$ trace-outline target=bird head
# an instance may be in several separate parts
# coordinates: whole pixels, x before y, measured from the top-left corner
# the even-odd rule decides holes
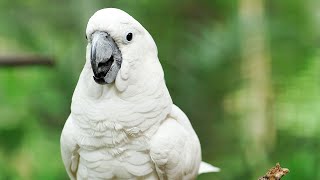
[[[148,32],[141,24],[128,14],[121,10],[113,8],[105,8],[107,9],[102,9],[96,12],[89,20],[86,31],[86,37],[88,41],[87,50],[87,62],[90,62],[93,73],[93,78],[95,82],[102,85],[105,84],[110,84],[114,82],[119,74],[122,66],[126,63],[131,69],[135,69],[137,71],[143,71],[142,64],[142,60],[149,59],[145,57],[157,57],[157,48],[154,41]]]

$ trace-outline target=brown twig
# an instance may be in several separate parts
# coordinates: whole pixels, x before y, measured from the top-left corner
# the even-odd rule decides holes
[[[31,66],[47,66],[51,67],[55,64],[53,59],[49,57],[41,56],[20,55],[16,56],[0,56],[0,68],[3,67],[14,67]]]
[[[280,164],[278,162],[275,167],[271,168],[264,176],[259,178],[258,180],[279,180],[285,175],[288,173],[289,173],[289,169],[285,168],[281,168]]]

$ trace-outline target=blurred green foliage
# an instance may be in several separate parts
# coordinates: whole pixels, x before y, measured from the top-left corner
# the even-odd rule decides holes
[[[199,179],[257,179],[256,174],[262,175],[277,162],[291,171],[284,179],[319,179],[320,152],[320,85],[319,32],[320,28],[319,3],[315,0],[298,1],[294,0],[269,0],[264,3],[266,25],[264,30],[271,61],[270,62],[271,71],[268,75],[271,80],[272,96],[270,107],[270,122],[274,123],[276,131],[274,144],[267,152],[267,162],[255,167],[250,165],[250,159],[246,156],[243,132],[247,131],[241,124],[246,121],[229,109],[228,100],[238,93],[242,86],[241,56],[242,26],[239,22],[239,0],[195,0],[177,1],[163,0],[159,1],[115,0],[110,1],[90,0],[51,1],[47,0],[17,0],[15,1],[0,1],[0,54],[39,54],[54,57],[57,65],[53,68],[35,67],[13,68],[0,68],[0,179],[67,179],[60,155],[59,139],[62,128],[70,112],[71,97],[79,75],[85,60],[85,31],[87,20],[96,10],[107,7],[116,7],[124,10],[133,16],[150,32],[157,44],[159,52],[159,58],[164,68],[167,85],[174,101],[189,117],[201,141],[203,150],[203,159],[221,168],[221,173],[200,175]],[[260,159],[252,155],[251,159]]]

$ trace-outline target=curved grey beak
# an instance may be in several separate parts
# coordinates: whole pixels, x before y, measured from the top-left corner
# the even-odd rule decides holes
[[[90,56],[91,60],[91,64],[94,75],[93,77],[96,83],[101,84],[109,84],[115,81],[117,74],[121,67],[122,60],[122,56],[120,51],[118,47],[114,41],[110,36],[109,34],[105,32],[98,31],[94,33],[93,32],[92,37],[91,53]]]

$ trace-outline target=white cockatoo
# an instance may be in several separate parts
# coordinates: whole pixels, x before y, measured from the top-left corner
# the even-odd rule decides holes
[[[173,103],[165,83],[163,70],[158,58],[156,45],[152,37],[141,24],[128,14],[121,10],[113,8],[98,10],[89,20],[86,31],[88,43],[86,50],[86,61],[73,95],[71,107],[71,113],[64,126],[61,137],[61,149],[63,161],[70,179],[170,179],[174,180],[183,179],[195,179],[200,172],[215,172],[219,169],[201,161],[201,147],[197,136],[186,115]]]

